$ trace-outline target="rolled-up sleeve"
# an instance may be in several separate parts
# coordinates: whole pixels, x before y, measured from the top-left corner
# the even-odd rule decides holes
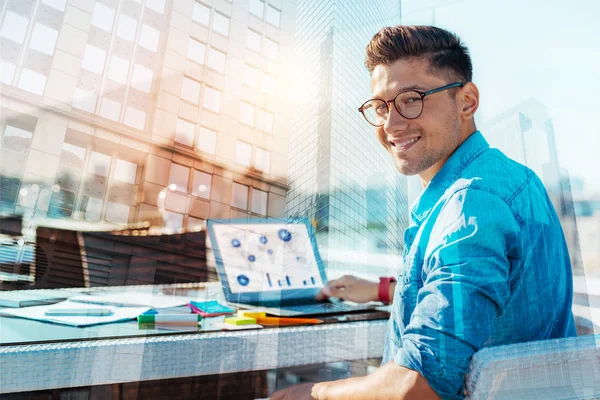
[[[459,399],[463,397],[463,386],[472,356],[490,336],[494,329],[497,317],[501,315],[510,295],[511,260],[518,251],[518,238],[520,227],[508,204],[499,196],[479,189],[467,188],[455,192],[440,210],[434,223],[428,230],[430,234],[427,247],[424,254],[423,275],[423,286],[416,294],[416,307],[402,336],[402,346],[393,358],[395,363],[418,372],[426,378],[433,389],[444,399]]]

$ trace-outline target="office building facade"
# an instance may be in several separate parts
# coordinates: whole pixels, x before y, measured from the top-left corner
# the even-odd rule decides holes
[[[336,0],[331,1],[301,0],[297,2],[297,22],[295,51],[300,95],[292,121],[290,144],[289,191],[287,196],[286,215],[291,216],[308,216],[316,229],[319,244],[330,271],[340,268],[345,273],[385,273],[385,269],[374,271],[359,261],[352,270],[351,263],[370,253],[376,252],[399,254],[402,244],[402,233],[407,224],[405,180],[398,176],[389,154],[379,144],[370,126],[357,111],[358,107],[371,96],[369,74],[363,66],[366,46],[372,37],[382,26],[399,24],[400,20],[400,2],[396,0],[348,2]],[[347,255],[345,259],[335,259],[329,255],[340,250]]]
[[[2,214],[24,214],[26,221],[42,221],[90,224],[92,228],[122,226],[147,220],[167,233],[201,229],[206,218],[249,218],[253,216],[284,217],[287,174],[289,118],[280,83],[284,63],[292,49],[295,15],[294,1],[158,0],[8,0],[0,3],[1,79],[0,202]]]

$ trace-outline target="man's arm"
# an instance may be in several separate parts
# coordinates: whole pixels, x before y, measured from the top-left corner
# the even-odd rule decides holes
[[[345,300],[349,300],[358,303],[365,303],[371,301],[379,301],[378,289],[379,283],[366,280],[349,275],[337,279],[328,281],[316,297],[318,301],[324,300],[330,297],[336,297]],[[391,282],[388,289],[390,302],[393,302],[394,292],[397,282]]]
[[[307,399],[330,400],[361,400],[365,399],[382,400],[392,399],[397,400],[439,400],[440,398],[430,386],[424,377],[415,371],[402,367],[390,362],[365,377],[361,377],[321,383],[296,386],[276,393],[271,396],[271,400],[298,400]]]

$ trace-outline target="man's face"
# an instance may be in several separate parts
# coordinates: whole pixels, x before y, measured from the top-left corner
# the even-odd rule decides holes
[[[457,88],[429,95],[423,99],[423,112],[417,119],[407,119],[400,115],[392,104],[387,121],[382,127],[376,128],[378,139],[391,154],[397,168],[403,175],[412,175],[419,174],[422,179],[430,180],[454,151],[461,144],[461,130],[458,107],[455,97]],[[453,83],[428,73],[429,65],[427,60],[400,60],[388,65],[379,65],[372,71],[371,82],[373,97],[385,100],[392,100],[401,90],[414,89],[423,92]]]

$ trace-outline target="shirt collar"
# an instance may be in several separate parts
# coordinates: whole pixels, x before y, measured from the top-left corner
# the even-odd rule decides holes
[[[480,131],[476,131],[459,146],[429,183],[413,205],[411,209],[411,217],[414,223],[419,225],[428,214],[432,207],[451,184],[459,178],[463,170],[477,157],[486,149],[490,147]]]

